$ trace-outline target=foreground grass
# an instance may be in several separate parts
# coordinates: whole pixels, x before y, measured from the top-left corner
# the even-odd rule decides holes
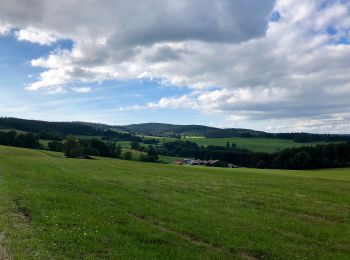
[[[243,169],[220,169],[143,163],[108,159],[88,160],[65,159],[61,154],[0,146],[0,234],[4,235],[9,254],[15,259],[114,259],[119,258],[156,259],[179,259],[286,258],[345,259],[350,258],[350,169],[315,171],[290,171]]]

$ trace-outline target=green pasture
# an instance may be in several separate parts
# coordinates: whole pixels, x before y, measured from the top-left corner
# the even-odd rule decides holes
[[[188,137],[181,140],[188,140],[196,143],[199,145],[207,146],[209,145],[226,146],[227,142],[230,144],[235,143],[238,149],[239,148],[251,150],[257,152],[267,152],[269,153],[274,152],[288,148],[303,146],[313,145],[320,144],[325,144],[326,142],[302,143],[298,143],[292,140],[283,139],[261,138],[244,138],[240,137],[224,138],[204,138],[193,137],[195,138]]]
[[[252,169],[227,169],[170,165],[101,158],[94,160],[66,159],[61,153],[0,146],[0,259],[214,259],[350,259],[350,169],[337,169],[310,171],[264,170]]]

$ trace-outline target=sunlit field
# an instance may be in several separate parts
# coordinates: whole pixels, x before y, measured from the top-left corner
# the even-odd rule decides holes
[[[99,158],[92,160],[66,159],[59,153],[0,146],[0,215],[1,253],[16,259],[97,259],[135,258],[140,259],[219,259],[302,258],[311,257],[317,259],[345,259],[350,257],[350,169],[343,169],[312,171],[297,171],[208,168],[147,163]]]

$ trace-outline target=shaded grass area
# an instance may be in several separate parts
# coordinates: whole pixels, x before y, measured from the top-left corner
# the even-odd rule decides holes
[[[177,157],[167,156],[159,155],[159,162],[169,164],[173,163],[178,160],[182,160],[185,158]]]
[[[122,148],[122,157],[124,152],[130,152],[132,155],[132,161],[139,161],[141,160],[141,156],[142,154],[145,155],[148,153],[144,152],[143,152],[136,150],[128,148]],[[158,161],[157,162],[161,163],[170,164],[175,162],[175,161],[184,159],[184,158],[168,156],[159,155]]]
[[[27,132],[19,130],[14,129],[0,128],[0,132],[5,132],[16,131],[18,133],[27,133]]]
[[[48,146],[49,142],[53,142],[51,140],[39,139],[39,143],[41,144],[44,149],[48,149]]]
[[[350,252],[350,169],[312,171],[295,171],[240,169],[223,169],[200,167],[185,167],[107,159],[89,160],[65,159],[61,154],[0,146],[0,194],[5,200],[0,200],[0,232],[4,233],[11,256],[15,259],[79,259],[83,258],[124,259],[238,259],[284,258],[349,259]]]

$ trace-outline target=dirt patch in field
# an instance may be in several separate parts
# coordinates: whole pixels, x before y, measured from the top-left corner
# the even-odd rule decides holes
[[[19,200],[15,200],[16,208],[16,214],[19,218],[22,221],[20,222],[26,223],[31,222],[32,218],[31,214],[27,207],[22,204]]]
[[[336,218],[324,215],[317,214],[301,213],[298,215],[303,219],[307,221],[308,221],[319,224],[337,224],[340,222]]]
[[[261,259],[248,252],[242,252],[240,255],[241,258],[249,260],[256,260]]]
[[[7,250],[5,244],[5,237],[3,233],[4,232],[0,232],[0,259],[3,260],[10,260],[10,258]]]

